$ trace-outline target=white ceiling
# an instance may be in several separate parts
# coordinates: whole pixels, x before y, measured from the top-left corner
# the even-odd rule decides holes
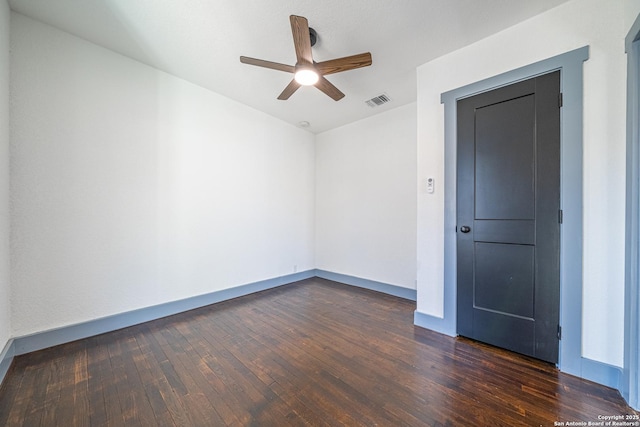
[[[10,0],[11,9],[221,94],[293,124],[307,120],[311,125],[308,129],[316,134],[416,100],[416,67],[442,55],[509,27],[568,0],[222,0]],[[291,74],[239,63],[239,56],[243,55],[292,65],[296,62],[289,20],[291,14],[305,16],[318,34],[318,41],[313,50],[314,60],[320,61],[371,51],[373,66],[327,76],[346,96],[337,103],[314,87],[301,87],[287,102],[275,99],[291,79]],[[367,106],[364,101],[385,92],[393,101],[375,109]]]

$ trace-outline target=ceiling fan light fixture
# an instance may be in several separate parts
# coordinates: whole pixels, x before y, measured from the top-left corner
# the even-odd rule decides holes
[[[316,70],[310,67],[302,67],[297,69],[294,75],[295,81],[301,85],[306,86],[314,85],[319,80],[319,76]]]
[[[294,74],[294,78],[284,89],[276,99],[281,100],[286,100],[302,86],[314,86],[331,98],[336,102],[346,95],[323,76],[372,65],[370,52],[319,62],[314,61],[311,49],[317,39],[317,35],[313,29],[309,28],[307,19],[301,16],[291,15],[290,20],[297,62],[294,66],[244,56],[240,56],[241,63],[277,70]]]

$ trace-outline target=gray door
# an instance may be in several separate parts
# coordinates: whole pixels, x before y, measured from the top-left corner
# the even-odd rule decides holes
[[[560,149],[560,103],[558,71],[458,101],[457,112],[457,333],[461,335],[554,363],[558,362],[559,318]]]

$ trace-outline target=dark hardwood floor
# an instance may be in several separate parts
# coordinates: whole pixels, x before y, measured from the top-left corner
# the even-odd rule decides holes
[[[290,425],[337,426],[553,426],[563,422],[597,422],[599,416],[634,415],[617,391],[558,372],[551,365],[461,338],[455,339],[413,326],[414,302],[321,279],[308,280],[15,358],[0,391],[0,426],[285,426]]]

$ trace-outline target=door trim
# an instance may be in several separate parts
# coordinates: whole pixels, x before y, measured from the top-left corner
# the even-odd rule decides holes
[[[440,96],[445,110],[444,213],[444,318],[439,318],[416,312],[415,324],[452,336],[456,336],[456,267],[457,263],[456,246],[456,146],[457,142],[456,127],[456,106],[457,100],[557,70],[561,70],[560,85],[563,96],[563,107],[561,111],[561,208],[563,212],[563,223],[560,236],[561,247],[560,262],[560,321],[562,328],[558,366],[562,371],[585,378],[583,370],[582,345],[582,306],[571,303],[582,300],[583,198],[582,194],[583,182],[583,62],[589,59],[589,46],[581,48],[465,86],[444,93]],[[564,246],[562,242],[572,242]]]
[[[625,50],[627,54],[627,166],[626,177],[625,272],[625,308],[624,361],[623,374],[620,389],[623,396],[634,409],[640,409],[640,357],[638,353],[640,346],[640,315],[638,311],[640,304],[640,196],[640,126],[638,119],[640,112],[640,82],[638,78],[640,71],[640,14],[636,19],[625,40]]]

